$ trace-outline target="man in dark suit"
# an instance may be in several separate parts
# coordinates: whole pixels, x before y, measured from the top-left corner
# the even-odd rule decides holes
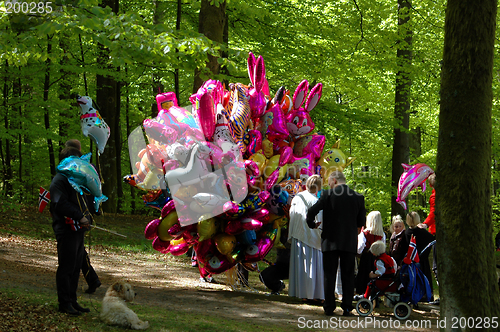
[[[322,249],[323,255],[324,281],[325,293],[324,311],[326,315],[331,316],[335,309],[335,294],[336,276],[340,258],[341,277],[343,296],[341,306],[344,316],[351,316],[353,308],[352,303],[354,292],[354,280],[355,258],[357,247],[357,236],[366,221],[366,214],[364,196],[351,189],[347,186],[344,174],[340,171],[333,171],[328,178],[329,190],[323,190],[317,203],[308,210],[307,217],[307,223],[310,228],[316,228],[315,216],[323,209]]]

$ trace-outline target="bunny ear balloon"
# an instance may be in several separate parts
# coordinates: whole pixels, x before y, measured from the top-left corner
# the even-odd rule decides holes
[[[80,110],[80,120],[82,132],[84,136],[89,137],[95,142],[98,148],[99,154],[102,154],[110,135],[110,129],[99,113],[97,109],[93,107],[93,103],[91,98],[87,96],[82,97],[78,96],[77,100]]]

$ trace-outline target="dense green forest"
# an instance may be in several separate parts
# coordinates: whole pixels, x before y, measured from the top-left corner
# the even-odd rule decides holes
[[[122,183],[122,177],[132,173],[127,142],[128,135],[146,119],[157,115],[155,96],[159,91],[176,91],[180,106],[190,105],[189,96],[196,90],[195,77],[248,84],[247,59],[249,51],[264,57],[271,96],[283,85],[292,92],[303,79],[323,83],[323,97],[311,114],[317,130],[327,137],[326,148],[340,139],[342,151],[356,159],[346,172],[350,182],[366,195],[367,210],[380,210],[388,224],[396,193],[395,177],[403,173],[401,162],[426,164],[435,169],[437,148],[440,76],[444,34],[445,1],[427,0],[415,2],[341,0],[334,2],[313,0],[297,1],[211,1],[211,6],[224,6],[226,23],[221,44],[200,31],[201,21],[200,9],[210,1],[187,0],[138,2],[133,0],[82,0],[71,2],[42,3],[35,13],[23,14],[23,7],[9,7],[6,2],[0,2],[0,119],[0,155],[1,165],[0,200],[4,207],[19,202],[36,205],[40,185],[48,189],[61,146],[69,138],[79,138],[83,144],[82,150],[96,152],[96,146],[81,133],[75,94],[86,95],[99,102],[99,93],[112,94],[116,97],[113,110],[100,103],[102,116],[112,129],[106,152],[92,162],[105,169],[110,166],[118,175],[115,181],[104,178],[104,194],[117,196],[103,206],[105,211],[128,213],[145,213],[149,210],[142,202],[140,191]],[[492,199],[494,209],[498,201],[498,121],[498,78],[499,64],[497,59],[494,66],[493,96]],[[413,192],[407,200],[410,209],[428,213],[429,188],[423,195]],[[215,57],[220,69],[218,75],[208,69],[207,61]],[[403,153],[394,158],[395,143],[403,146]],[[499,224],[499,216],[494,214],[494,224]],[[407,139],[401,141],[396,132]]]

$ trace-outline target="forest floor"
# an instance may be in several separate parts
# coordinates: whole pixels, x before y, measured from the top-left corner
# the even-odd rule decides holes
[[[259,281],[257,272],[250,272],[250,288],[240,288],[230,286],[232,279],[225,273],[214,276],[216,283],[203,283],[199,281],[198,269],[191,266],[189,257],[165,255],[152,251],[116,250],[100,243],[95,238],[89,247],[87,246],[92,263],[102,282],[102,286],[92,295],[84,294],[86,284],[81,276],[79,288],[79,302],[93,309],[91,313],[92,319],[98,319],[98,308],[108,286],[117,280],[124,279],[132,284],[137,294],[133,306],[152,306],[170,311],[208,315],[238,322],[251,320],[256,325],[284,327],[291,330],[302,330],[330,317],[324,316],[322,307],[305,304],[298,298],[287,297],[286,289],[282,295],[270,295],[266,289]],[[30,325],[27,320],[33,320],[33,316],[44,330],[58,330],[54,325],[54,318],[45,318],[58,313],[56,303],[49,303],[36,307],[26,305],[8,296],[6,289],[22,289],[29,293],[55,293],[55,276],[57,265],[56,241],[48,234],[41,239],[36,239],[16,234],[16,226],[2,214],[0,222],[0,331],[9,331],[14,324],[11,320],[16,319],[15,326]],[[395,318],[390,308],[376,308],[372,317],[382,326],[387,326],[393,321],[392,328],[382,330],[408,330],[431,331],[436,330],[439,317],[439,307],[424,304],[413,310],[409,319],[410,324],[403,322],[394,325]],[[101,226],[119,231],[127,223],[139,223],[145,225],[152,217],[126,216],[106,216]],[[34,224],[48,221],[34,209],[24,209],[17,221]],[[363,331],[377,330],[375,323],[369,326],[362,325]],[[50,229],[43,226],[41,232],[49,234]],[[426,329],[418,323],[424,321],[429,324]],[[355,316],[344,320],[359,320],[354,310]],[[353,324],[346,326],[346,330],[352,330]],[[338,307],[334,314],[342,314]],[[76,326],[74,331],[83,331]]]

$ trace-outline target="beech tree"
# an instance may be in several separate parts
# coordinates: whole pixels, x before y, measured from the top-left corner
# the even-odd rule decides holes
[[[492,84],[497,5],[497,0],[448,0],[446,12],[444,48],[441,75],[441,104],[439,116],[439,135],[436,174],[436,221],[441,307],[441,319],[446,318],[448,323],[447,330],[451,330],[451,319],[474,317],[498,317],[500,313],[500,299],[495,268],[494,250],[492,238],[491,186]],[[464,273],[457,277],[457,271],[469,271]],[[474,330],[474,325],[463,330]],[[455,330],[461,330],[459,325]]]

